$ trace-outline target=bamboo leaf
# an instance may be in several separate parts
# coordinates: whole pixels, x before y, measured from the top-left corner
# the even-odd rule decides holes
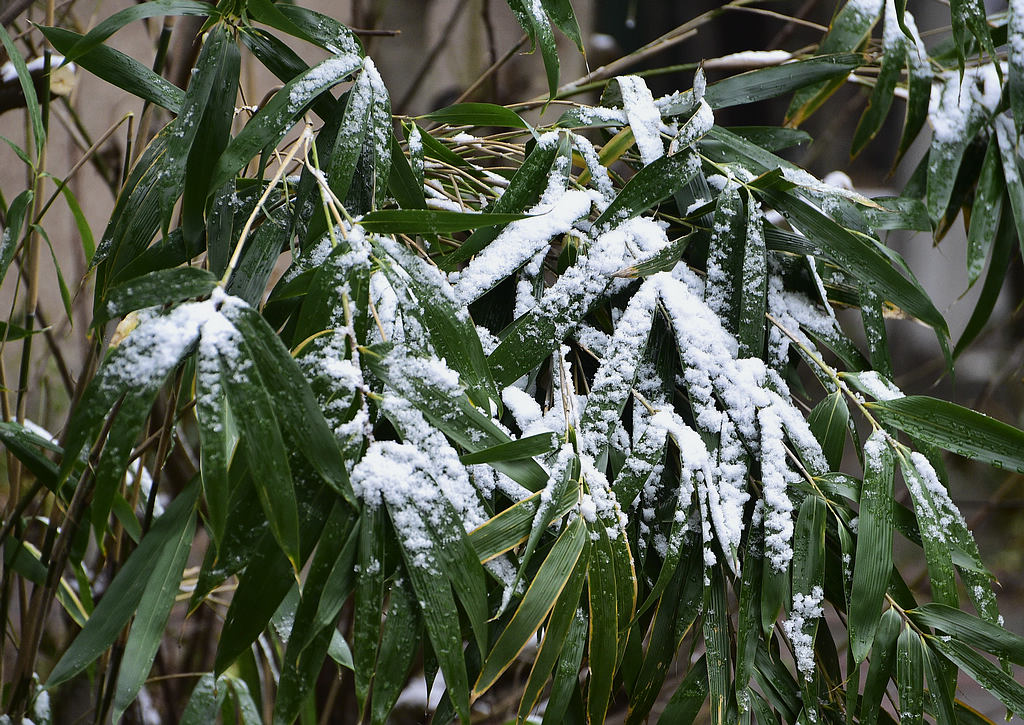
[[[590,626],[588,641],[588,658],[590,665],[590,679],[586,700],[588,722],[604,722],[613,688],[618,658],[618,623],[620,616],[628,620],[628,612],[619,613],[616,580],[615,555],[604,524],[588,522],[585,528],[593,540],[587,576]]]
[[[524,688],[518,712],[518,719],[525,720],[539,699],[550,674],[560,661],[577,614],[588,568],[589,558],[589,541],[584,537],[583,548],[575,562],[571,575],[559,594],[544,630],[544,635]],[[548,557],[555,552],[553,547]],[[567,530],[562,536],[568,535]]]
[[[734,75],[707,87],[704,98],[715,110],[719,109],[748,104],[780,96],[824,81],[846,77],[864,63],[864,56],[853,53],[832,53],[804,59]]]
[[[34,82],[24,59],[15,46],[6,28],[0,28],[0,40],[8,57],[14,68],[22,92],[25,98],[26,108],[32,131],[32,135],[37,156],[41,153],[46,144],[46,131],[43,124],[42,109],[36,94]]]
[[[1018,429],[982,414],[952,403],[925,396],[909,396],[887,401],[878,401],[866,404],[882,421],[927,442],[965,457],[981,461],[1000,468],[1024,472],[1024,432]]]
[[[152,573],[169,548],[174,551],[181,541],[190,541],[192,536],[184,537],[193,519],[199,488],[194,481],[187,489],[177,496],[161,517],[157,518],[150,530],[113,580],[83,629],[66,650],[50,674],[45,686],[54,687],[68,681],[81,672],[107,650],[135,612],[147,591]]]
[[[487,127],[489,126],[528,129],[529,125],[516,113],[507,107],[489,103],[470,103],[455,104],[429,113],[422,117],[436,122],[453,126]]]
[[[594,229],[608,228],[626,219],[641,215],[672,195],[681,188],[700,171],[700,163],[692,153],[681,152],[670,156],[662,156],[641,169],[628,181],[619,194],[594,222]]]
[[[199,267],[182,267],[155,271],[140,278],[112,287],[108,294],[106,307],[95,314],[93,325],[98,326],[104,324],[109,320],[122,317],[133,311],[149,307],[182,301],[192,298],[207,295],[213,290],[217,282],[213,274]]]
[[[558,538],[535,575],[508,625],[504,628],[485,659],[479,676],[473,688],[474,699],[489,689],[528,643],[556,603],[576,567],[587,540],[587,529],[581,516],[577,517]],[[570,610],[575,613],[575,602]]]
[[[897,682],[899,697],[901,725],[920,725],[923,721],[924,695],[924,667],[925,651],[920,637],[907,625],[899,638],[897,649]]]
[[[896,644],[902,628],[901,618],[895,610],[891,608],[884,612],[875,633],[875,639],[871,649],[872,654],[861,700],[860,713],[861,722],[867,725],[873,725],[879,721],[879,715],[882,711],[881,704],[890,678],[893,674],[896,661]]]
[[[551,433],[542,433],[506,443],[472,453],[460,456],[460,462],[466,465],[472,465],[499,461],[520,460],[545,455],[556,450],[556,437]]]
[[[154,563],[128,636],[115,689],[112,720],[116,722],[135,699],[148,676],[162,639],[172,607],[179,592],[182,576],[191,547],[195,528],[195,511],[193,510],[179,533],[166,543],[159,557]]]
[[[405,209],[375,211],[365,215],[360,222],[363,227],[372,232],[383,234],[447,234],[490,226],[506,224],[524,218],[529,215],[520,214],[456,212],[444,210]]]
[[[264,148],[278,142],[286,133],[305,107],[322,93],[343,80],[360,66],[359,57],[345,54],[325,60],[286,83],[250,120],[238,135],[233,138],[219,158],[213,171],[207,195],[211,195],[234,178],[235,174]]]
[[[865,476],[861,493],[856,553],[848,623],[851,649],[855,661],[862,662],[871,647],[880,618],[889,576],[892,568],[894,471],[894,462],[883,432],[877,429],[869,438],[865,446]]]
[[[120,89],[174,113],[180,110],[184,97],[184,92],[176,86],[126,54],[105,45],[98,45],[79,57],[74,63]],[[67,56],[71,49],[83,36],[67,29],[58,27],[38,26],[40,30],[55,49]]]
[[[1024,664],[1024,639],[1001,626],[986,621],[955,608],[936,603],[929,603],[908,612],[914,622],[920,626],[933,627],[938,631],[946,633],[967,644],[1018,664]]]
[[[857,50],[869,36],[880,15],[882,3],[867,5],[856,2],[846,2],[832,21],[828,32],[818,47],[818,53],[825,54]],[[795,94],[787,112],[787,125],[798,126],[841,86],[845,76],[800,90]]]
[[[145,3],[124,9],[107,18],[96,26],[77,42],[65,55],[68,61],[76,61],[83,55],[102,44],[109,37],[128,24],[142,19],[167,15],[186,16],[207,16],[211,14],[212,9],[208,4],[191,0],[151,0]]]
[[[550,99],[554,99],[557,93],[559,77],[559,59],[553,31],[544,11],[544,7],[541,3],[530,0],[507,0],[507,4],[530,39],[533,45],[531,52],[539,45],[545,69]]]
[[[999,699],[1011,712],[1019,716],[1024,716],[1024,688],[986,659],[972,650],[966,645],[954,639],[928,636],[928,645],[965,672],[988,692]]]

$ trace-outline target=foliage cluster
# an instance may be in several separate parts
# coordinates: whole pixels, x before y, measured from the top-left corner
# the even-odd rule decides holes
[[[659,703],[661,723],[689,723],[706,707],[712,723],[983,722],[956,694],[966,677],[1024,717],[1024,692],[1012,669],[1024,663],[1024,638],[1003,629],[990,575],[949,490],[942,450],[1024,473],[1024,432],[942,399],[905,395],[893,385],[885,321],[895,313],[932,327],[950,366],[988,321],[1024,223],[1018,144],[1024,109],[1024,7],[986,18],[978,0],[953,1],[951,40],[927,49],[902,1],[848,0],[812,53],[707,84],[699,70],[691,89],[654,99],[643,77],[605,68],[560,87],[555,28],[581,47],[581,34],[568,0],[507,1],[541,56],[550,90],[540,122],[526,122],[528,105],[457,104],[418,118],[393,118],[387,89],[355,33],[328,15],[272,0],[150,0],[112,15],[84,35],[50,23],[37,29],[63,59],[174,115],[133,161],[88,268],[94,293],[91,354],[77,374],[67,424],[55,437],[25,420],[24,389],[3,395],[9,486],[3,529],[4,708],[40,723],[72,687],[91,691],[94,721],[120,720],[161,675],[183,675],[192,689],[179,721],[314,722],[333,713],[384,724],[411,678],[444,688],[433,721],[503,718],[518,722],[603,722],[611,708],[637,724]],[[932,144],[900,197],[874,199],[824,183],[777,155],[808,137],[796,128],[852,76],[873,86],[852,150],[871,142],[899,94],[907,100],[900,157],[930,119]],[[898,228],[943,235],[963,209],[968,217],[970,282],[989,270],[969,329],[957,341],[906,263],[879,235]],[[41,96],[11,37],[1,33],[25,94],[31,147],[17,150],[33,182],[5,203],[0,275],[31,278],[47,240],[42,226],[49,91]],[[184,91],[106,43],[121,27],[148,17],[204,17],[201,50]],[[724,128],[714,122],[719,109],[792,95],[787,127]],[[241,123],[235,122],[242,53],[251,54],[284,83]],[[170,666],[160,646],[199,620],[217,647],[213,657]],[[912,591],[892,560],[897,538],[927,563],[931,601]],[[37,329],[30,281],[24,321],[3,326],[4,345],[22,344],[22,381]],[[853,308],[869,343],[862,352],[834,311]],[[310,68],[283,38],[318,46],[327,57]],[[667,34],[672,40],[742,2],[738,0]],[[82,630],[67,641],[46,635],[64,617]],[[586,89],[601,93],[590,105],[574,100]]]

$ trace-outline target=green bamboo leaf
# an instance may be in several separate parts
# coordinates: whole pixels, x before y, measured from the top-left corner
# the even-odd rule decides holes
[[[669,197],[680,189],[700,171],[700,163],[692,153],[682,152],[669,156],[663,156],[642,168],[628,181],[619,194],[594,222],[594,228],[598,230],[609,228],[627,219],[639,216]]]
[[[1003,287],[1013,250],[1015,235],[1015,230],[1012,215],[1006,213],[1005,208],[1001,210],[998,228],[995,233],[991,251],[991,256],[987,274],[973,312],[953,350],[953,357],[957,358],[978,336],[990,318]],[[997,206],[1004,207],[1005,202],[1001,201]]]
[[[764,224],[760,211],[752,197],[748,197],[746,204],[746,226],[741,269],[737,279],[743,281],[738,293],[737,327],[737,339],[739,343],[739,357],[760,357],[764,348],[765,324],[765,314],[767,306],[767,254],[764,233]]]
[[[563,652],[578,610],[589,564],[589,540],[584,537],[583,548],[575,562],[571,575],[559,594],[544,630],[543,639],[524,688],[518,711],[519,720],[524,721],[535,706],[543,691],[549,676],[558,663]],[[536,584],[536,576],[530,588]],[[548,556],[554,553],[554,547]],[[502,635],[508,631],[507,626]]]
[[[207,194],[212,194],[234,178],[235,174],[263,149],[278,142],[286,133],[305,107],[319,95],[346,78],[361,65],[357,56],[337,56],[323,61],[286,83],[250,120],[238,135],[233,138],[219,158],[215,167]]]
[[[867,405],[882,421],[927,442],[960,455],[1010,470],[1024,473],[1024,431],[1018,429],[982,414],[952,403],[925,396],[908,396],[887,401],[876,401]]]
[[[926,202],[929,215],[935,226],[948,214],[950,219],[956,216],[958,205],[954,196],[958,174],[962,165],[970,169],[968,150],[981,129],[990,119],[992,110],[979,101],[969,105],[969,110],[960,112],[963,117],[956,123],[941,127],[933,134],[928,160]],[[940,90],[932,92],[940,94],[940,103],[956,102],[962,89],[976,83],[985,83],[984,78],[980,75],[964,78],[963,82],[951,71],[942,77]]]
[[[211,672],[201,676],[194,687],[180,721],[181,725],[205,725],[215,720],[218,712],[228,693],[228,689],[224,684],[224,677],[216,678]]]
[[[924,661],[926,678],[928,689],[927,694],[937,725],[961,725],[964,721],[958,718],[955,708],[953,692],[943,667],[944,663],[930,647],[923,647],[925,657]]]
[[[63,653],[46,682],[46,687],[54,687],[68,681],[81,672],[109,648],[134,613],[147,590],[154,569],[169,547],[173,550],[182,540],[191,542],[191,536],[183,537],[192,522],[199,490],[198,483],[194,482],[178,495],[131,554],[112,582],[84,628]]]
[[[879,720],[882,702],[889,680],[893,676],[896,660],[896,645],[902,629],[902,621],[899,614],[891,607],[884,612],[875,633],[875,639],[871,649],[872,654],[864,687],[860,710],[861,721],[867,725],[875,725]]]
[[[658,721],[658,725],[692,725],[708,697],[708,671],[706,659],[706,655],[702,655],[700,659],[692,666],[668,702]]]
[[[531,52],[539,45],[546,73],[550,100],[554,99],[557,93],[559,77],[559,59],[554,34],[547,18],[542,3],[529,0],[507,0],[507,4],[530,39],[533,45]]]
[[[703,561],[697,550],[700,545],[696,540],[692,556],[686,557],[676,571],[659,601],[650,625],[647,639],[648,644],[630,698],[627,725],[635,725],[645,721],[661,690],[675,658],[681,636],[690,628],[703,604]]]
[[[855,130],[851,148],[851,156],[855,157],[874,138],[881,128],[890,110],[896,86],[907,60],[908,46],[908,38],[892,26],[898,23],[894,5],[889,1],[885,2],[884,19],[885,26],[883,34],[881,67],[869,100]]]
[[[555,605],[576,567],[587,540],[588,531],[581,516],[577,517],[559,537],[542,563],[508,624],[502,631],[485,659],[479,676],[473,688],[474,699],[489,689],[503,672],[513,663]],[[575,612],[575,603],[571,604],[571,612]]]
[[[707,276],[705,298],[712,310],[718,314],[726,330],[736,336],[739,320],[739,315],[745,283],[744,270],[747,223],[747,218],[738,183],[728,184],[717,197],[707,261]]]
[[[194,509],[182,528],[164,547],[159,557],[153,565],[126,642],[115,688],[112,721],[117,722],[135,699],[148,676],[158,649],[163,638],[169,616],[178,594],[183,573],[191,547],[195,528],[195,512]]]
[[[221,375],[227,400],[240,436],[245,442],[244,451],[250,470],[259,473],[252,478],[258,495],[272,532],[296,572],[300,570],[299,553],[299,526],[294,484],[288,460],[288,453],[265,379],[251,362],[247,368],[230,359],[225,359],[222,353],[220,361]],[[243,359],[252,359],[247,346],[243,343],[238,346]]]
[[[403,151],[397,137],[392,133],[391,148],[391,158],[392,162],[388,182],[388,188],[402,209],[426,209],[426,204],[421,180],[416,177],[409,159]],[[443,262],[439,261],[439,266],[445,268]]]
[[[1003,175],[1006,185],[1006,190],[1015,223],[1019,243],[1024,251],[1024,203],[1024,185],[1021,181],[1019,160],[1013,126],[1004,113],[995,118],[995,129],[1001,155]]]
[[[705,642],[707,662],[707,684],[710,697],[710,718],[713,725],[724,725],[727,721],[727,711],[729,699],[729,664],[730,660],[729,639],[729,615],[723,567],[718,566],[705,574],[706,580],[710,574],[710,582],[705,584],[703,633]]]
[[[204,296],[210,294],[216,285],[217,281],[213,274],[199,267],[183,267],[158,270],[129,282],[112,287],[107,296],[106,308],[96,311],[93,326],[103,325],[109,320],[123,317],[129,313],[143,308],[183,301],[191,298]]]
[[[191,154],[193,145],[215,86],[221,92],[223,74],[236,64],[238,55],[232,31],[223,24],[218,24],[205,35],[200,54],[186,90],[180,113],[171,123],[165,152],[160,162],[161,171],[155,182],[155,192],[159,198],[162,232],[167,235],[174,206],[185,185],[185,169]],[[206,199],[205,187],[189,196],[196,199],[190,206],[202,206]],[[204,184],[212,170],[212,160],[204,158],[205,172]],[[191,243],[201,227],[195,223],[196,232],[186,235],[186,243]],[[234,97],[228,99],[233,113]],[[223,98],[217,98],[218,106],[224,103]],[[193,165],[192,171],[198,174],[199,170]],[[195,254],[201,251],[196,244]],[[230,123],[225,131],[230,132]]]
[[[390,99],[377,70],[368,60],[364,64],[347,94],[346,107],[333,145],[327,177],[330,187],[353,215],[373,209],[383,198],[390,172],[391,156],[391,114]]]
[[[304,38],[313,42],[334,55],[348,55],[363,56],[363,49],[358,37],[352,30],[331,16],[306,8],[291,4],[275,3],[276,10],[292,24],[292,30],[298,28]],[[277,27],[262,18],[261,22]]]
[[[988,692],[997,698],[1013,713],[1019,716],[1024,716],[1024,688],[986,659],[955,638],[927,636],[928,645],[966,673]]]
[[[859,48],[869,36],[881,13],[883,2],[868,4],[857,2],[846,2],[833,20],[826,35],[818,46],[818,53],[825,54],[853,51]],[[787,112],[787,125],[798,126],[816,110],[844,83],[845,75],[841,77],[799,90],[794,96]]]
[[[58,454],[58,458],[63,457],[63,450],[52,441],[14,421],[2,421],[0,425],[0,442],[8,452],[18,459],[32,475],[54,493],[59,493],[60,487],[59,467],[42,452],[45,450]]]
[[[76,61],[82,56],[103,43],[109,37],[125,26],[135,21],[152,17],[173,16],[210,16],[213,9],[207,4],[193,0],[149,0],[148,2],[130,7],[118,12],[102,21],[71,47],[65,55],[68,61]]]
[[[26,189],[17,195],[8,206],[5,220],[6,224],[0,237],[0,281],[4,280],[18,245],[22,237],[22,230],[34,197],[32,189]]]
[[[820,654],[815,644],[821,611],[824,580],[826,515],[827,509],[825,500],[815,495],[809,495],[801,505],[794,530],[792,572],[793,604],[790,620],[786,622],[786,630],[792,640],[801,639],[801,644],[794,643],[805,712],[816,711],[818,682],[822,675],[815,665],[815,657]],[[813,651],[807,651],[813,646]]]
[[[908,12],[902,12],[901,5],[905,6],[906,0],[896,0],[898,20],[901,28],[912,43],[908,46],[906,55],[908,71],[908,95],[903,128],[896,156],[893,162],[895,168],[918,135],[927,120],[932,87],[933,76],[929,55],[919,34],[913,16]]]
[[[740,136],[749,142],[773,152],[786,149],[808,143],[812,140],[810,135],[801,130],[797,129],[769,126],[731,126],[728,131]],[[705,143],[714,143],[710,141]]]
[[[846,77],[864,63],[864,56],[853,53],[832,53],[799,60],[776,66],[741,73],[709,85],[703,98],[715,109],[719,109],[748,104],[780,96],[825,81]]]
[[[273,397],[274,411],[283,426],[281,430],[290,450],[299,452],[318,474],[337,493],[354,505],[355,501],[339,446],[302,371],[278,336],[263,317],[253,308],[240,304],[231,307],[230,320],[242,335],[263,380],[273,380],[276,393]]]
[[[817,240],[821,246],[823,256],[855,276],[872,291],[931,326],[942,336],[948,336],[948,329],[941,315],[918,285],[907,279],[891,263],[889,257],[878,248],[878,243],[844,228],[793,195],[776,192],[761,192],[765,199],[807,235]]]
[[[358,709],[363,712],[371,686],[378,650],[382,612],[384,604],[385,549],[390,543],[393,536],[385,507],[364,508],[360,527],[357,554],[358,573],[353,600],[352,650],[354,686]],[[441,585],[450,597],[450,587],[446,582]]]
[[[174,113],[179,111],[184,98],[184,92],[176,86],[126,54],[105,45],[98,45],[75,60],[77,65],[122,90]],[[84,36],[64,28],[44,26],[37,26],[57,51],[66,55]]]
[[[787,667],[770,653],[765,642],[761,641],[758,645],[758,651],[755,660],[755,680],[771,706],[780,712],[785,722],[795,722],[801,708],[800,689]]]
[[[500,461],[521,460],[545,455],[557,449],[557,437],[552,433],[541,433],[472,453],[460,456],[460,462],[466,465],[470,465]]]
[[[228,184],[214,195],[210,209],[207,214],[207,192],[214,165],[230,140],[231,127],[234,120],[240,73],[240,51],[233,35],[228,34],[211,51],[212,58],[208,61],[217,65],[210,70],[210,87],[205,104],[189,109],[189,98],[202,94],[192,88],[199,82],[200,71],[191,79],[181,115],[192,118],[195,124],[195,115],[201,113],[186,163],[182,193],[181,226],[187,249],[196,254],[203,249],[203,231],[206,231],[208,255],[212,258],[211,268],[217,276],[223,274],[227,259],[221,249],[226,249],[231,242],[220,239],[217,230],[233,227],[233,210],[217,209],[217,201],[222,202],[234,192],[233,184]],[[218,212],[224,215],[224,219],[216,219]],[[219,259],[224,255],[224,265]]]
[[[943,632],[969,645],[1019,664],[1024,664],[1024,639],[1001,626],[986,621],[955,608],[935,603],[929,603],[907,612],[918,626],[933,627],[938,631]]]
[[[996,52],[990,32],[985,8],[983,3],[978,0],[951,0],[950,7],[953,35],[961,77],[964,73],[965,60],[969,52],[967,35],[969,31],[991,59],[996,57]]]
[[[875,631],[879,623],[892,564],[893,529],[894,461],[883,431],[875,430],[864,445],[865,475],[861,493],[858,530],[848,625],[850,634],[850,647],[855,660],[860,663],[866,657],[875,638]]]
[[[758,642],[760,638],[761,612],[760,608],[763,558],[763,522],[757,522],[752,525],[747,536],[747,552],[741,563],[737,632],[735,676],[735,694],[741,713],[748,710],[752,706],[749,684],[753,674]]]
[[[512,549],[527,540],[533,530],[538,508],[542,499],[543,492],[539,491],[517,502],[469,533],[470,542],[482,563],[490,560]],[[553,510],[552,522],[558,520],[578,503],[579,494],[578,489],[571,487],[564,487],[561,492],[561,496]]]
[[[849,421],[849,411],[842,393],[836,390],[818,403],[808,417],[808,425],[820,444],[830,469],[834,471],[839,470],[842,460]]]
[[[405,685],[416,656],[422,636],[413,593],[407,584],[396,585],[391,588],[388,609],[381,635],[381,643],[374,675],[374,685],[371,697],[370,719],[371,725],[385,725]]]
[[[588,640],[588,657],[590,665],[590,678],[586,701],[587,721],[595,723],[604,722],[613,688],[618,656],[619,640],[618,635],[619,617],[628,622],[629,612],[618,612],[619,601],[617,593],[615,554],[605,526],[600,523],[588,523],[585,529],[592,538],[591,556],[587,574],[590,630]]]
[[[919,231],[931,231],[932,227],[924,204],[920,199],[904,197],[880,196],[872,199],[882,208],[878,209],[869,208],[864,211],[869,227],[876,232],[894,229],[901,229]]]
[[[959,603],[951,550],[945,533],[946,527],[939,522],[951,519],[943,504],[945,491],[938,482],[922,474],[918,467],[919,460],[910,460],[900,453],[899,460],[905,483],[910,492],[926,558],[931,585],[933,600],[956,607]]]
[[[907,625],[898,639],[896,662],[897,680],[900,708],[900,725],[920,725],[923,721],[924,693],[923,688],[925,651],[920,637]]]
[[[579,670],[588,633],[588,620],[583,607],[577,609],[565,641],[554,675],[543,719],[541,725],[557,725],[564,722],[566,713],[572,701],[580,702]],[[576,708],[578,714],[574,713],[574,717],[577,722],[582,722],[584,717],[581,706]]]
[[[243,654],[266,628],[288,594],[297,588],[294,569],[267,525],[263,525],[260,536],[248,557],[245,568],[238,577],[238,584],[225,617],[214,662],[214,671],[221,674]],[[311,484],[298,487],[296,491],[300,516],[300,561],[305,562],[319,540],[326,520],[337,497],[329,487],[312,485],[314,480],[309,470],[299,470],[299,477]],[[266,516],[260,516],[259,520],[266,521]],[[233,526],[229,519],[228,530]]]
[[[470,689],[462,646],[462,638],[459,625],[459,616],[448,577],[434,567],[423,567],[416,559],[416,552],[411,552],[405,547],[401,547],[410,581],[420,603],[420,612],[445,681],[447,689],[459,718],[464,722],[469,720]]]
[[[488,103],[474,103],[470,102],[452,105],[429,113],[422,117],[436,122],[453,126],[492,127],[505,127],[527,129],[531,128],[519,115],[507,107]]]
[[[1001,220],[1004,184],[1001,176],[1000,159],[998,139],[994,136],[989,141],[977,185],[968,234],[967,263],[968,282],[971,287],[982,273],[985,261]]]
[[[325,657],[336,634],[337,610],[329,603],[322,619],[319,615],[325,604],[323,597],[339,565],[348,569],[346,599],[354,583],[355,556],[359,534],[358,519],[346,502],[336,499],[310,564],[299,602],[295,608],[274,704],[274,722],[286,725],[294,721],[322,669]]]
[[[496,225],[501,225],[525,218],[529,215],[518,213],[481,213],[418,209],[376,210],[365,215],[359,223],[368,231],[381,234],[447,234]]]
[[[37,96],[34,82],[24,59],[15,46],[6,28],[0,28],[0,40],[7,55],[14,68],[20,87],[25,99],[27,113],[29,118],[36,153],[38,157],[46,145],[46,131],[43,124],[42,109]]]
[[[80,237],[85,260],[87,266],[91,265],[92,256],[95,252],[95,241],[87,219],[75,195],[67,184],[61,181],[59,187],[71,213]],[[0,280],[2,280],[3,272],[2,262],[0,262]],[[2,249],[2,241],[0,241],[0,249]],[[2,252],[0,252],[0,258],[2,258]]]
[[[585,53],[579,25],[570,0],[541,0],[542,5],[545,12],[553,23],[569,38],[581,53]]]

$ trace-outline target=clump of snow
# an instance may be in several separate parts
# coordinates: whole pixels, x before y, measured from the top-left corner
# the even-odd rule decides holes
[[[792,644],[798,671],[802,674],[805,681],[811,681],[815,667],[814,660],[813,638],[807,627],[823,615],[822,603],[823,599],[823,592],[821,586],[814,586],[809,594],[801,593],[794,593],[790,617],[783,623],[783,627]]]
[[[858,374],[857,379],[861,386],[878,401],[889,401],[904,397],[904,393],[893,383],[874,370],[870,370]]]

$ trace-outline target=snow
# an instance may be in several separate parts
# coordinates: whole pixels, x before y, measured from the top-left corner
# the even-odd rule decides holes
[[[993,63],[965,68],[962,80],[958,71],[952,70],[939,74],[933,85],[929,106],[928,116],[933,129],[933,139],[936,144],[958,146],[965,142],[967,129],[977,120],[994,113],[1000,98],[1002,87],[996,67]]]
[[[511,223],[486,247],[473,259],[464,271],[450,273],[449,278],[454,285],[456,298],[463,304],[473,302],[539,252],[548,248],[552,239],[571,230],[575,222],[589,213],[591,206],[590,194],[581,190],[566,190],[563,182],[561,190],[556,187],[561,175],[552,174],[552,182],[538,203],[527,212],[532,216]]]
[[[621,76],[616,78],[620,89],[627,118],[644,165],[648,165],[664,155],[664,145],[661,139],[661,133],[664,125],[651,93],[643,79],[637,76]]]
[[[895,384],[885,378],[876,371],[871,370],[858,374],[857,379],[861,386],[878,401],[888,401],[904,397],[904,395]]]
[[[790,615],[783,625],[784,629],[792,644],[798,670],[802,675],[805,681],[809,682],[813,679],[814,665],[814,657],[813,638],[808,629],[813,621],[821,617],[823,613],[822,603],[823,599],[823,592],[821,586],[814,586],[810,593],[794,593]]]

